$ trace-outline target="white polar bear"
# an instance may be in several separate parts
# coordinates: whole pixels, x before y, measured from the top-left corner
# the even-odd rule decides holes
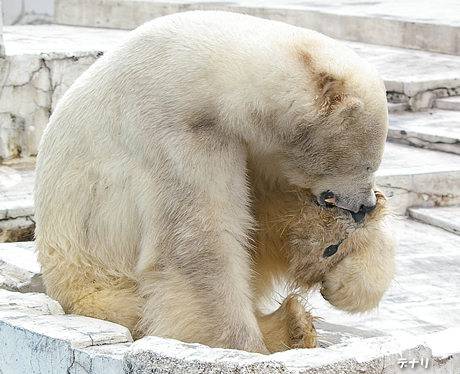
[[[375,208],[374,175],[382,159],[388,123],[385,90],[381,77],[373,67],[341,44],[316,32],[239,14],[198,11],[172,15],[154,20],[131,32],[118,47],[105,55],[77,80],[61,100],[51,118],[41,142],[37,160],[35,198],[37,228],[36,241],[48,293],[59,301],[67,312],[83,314],[116,322],[129,327],[137,337],[151,334],[222,347],[268,352],[257,319],[251,239],[258,224],[252,201],[255,188],[287,194],[295,188],[310,188],[320,204],[332,203],[347,210],[369,212]]]

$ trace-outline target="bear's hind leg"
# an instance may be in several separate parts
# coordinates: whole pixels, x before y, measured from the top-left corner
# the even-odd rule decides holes
[[[259,325],[264,337],[265,344],[271,353],[297,348],[313,348],[317,347],[317,337],[315,328],[313,325],[314,318],[310,313],[305,310],[304,306],[299,300],[298,295],[292,294],[287,297],[276,311],[268,315],[262,316],[258,318]]]
[[[94,288],[90,287],[79,294],[77,299],[73,303],[68,313],[83,315],[116,323],[126,327],[129,329],[134,339],[138,338],[135,333],[135,327],[139,320],[141,314],[142,304],[142,299],[131,290],[125,289],[108,289]]]
[[[120,274],[112,275],[104,274],[97,266],[93,266],[94,273],[89,273],[84,269],[69,262],[59,257],[60,266],[47,266],[47,264],[58,262],[42,253],[38,254],[43,263],[42,269],[48,295],[59,302],[67,314],[76,314],[105,320],[125,326],[132,332],[140,317],[144,301],[138,294],[136,282],[128,277]]]

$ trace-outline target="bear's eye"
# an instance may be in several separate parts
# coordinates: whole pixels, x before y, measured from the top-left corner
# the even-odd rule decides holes
[[[327,258],[330,257],[336,253],[339,247],[342,242],[342,241],[335,245],[331,245],[327,247],[323,253],[323,258]]]

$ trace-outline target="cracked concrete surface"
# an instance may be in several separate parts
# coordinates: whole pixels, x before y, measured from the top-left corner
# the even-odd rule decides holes
[[[39,141],[48,121],[49,117],[57,102],[76,78],[94,62],[99,55],[98,53],[88,54],[77,58],[73,56],[41,55],[22,55],[10,56],[0,60],[1,77],[0,84],[0,159],[8,159],[19,156],[25,156],[36,155]]]
[[[187,344],[173,340],[150,336],[133,342],[125,328],[111,323],[75,315],[64,315],[48,296],[34,294],[26,295],[0,290],[0,300],[6,300],[6,305],[0,301],[0,367],[6,372],[14,374],[51,372],[76,374],[80,373],[95,374],[103,373],[128,374],[153,372],[158,373],[253,373],[272,374],[279,373],[302,374],[327,373],[381,373],[392,374],[401,373],[401,359],[418,363],[423,359],[430,372],[449,374],[460,370],[460,344],[457,338],[460,329],[454,329],[418,336],[392,337],[388,336],[374,337],[312,350],[292,350],[267,356],[229,349],[213,349],[197,344]],[[425,368],[419,366],[417,372],[424,372]],[[7,338],[15,336],[14,342]]]
[[[3,29],[7,55],[5,59],[0,59],[0,160],[20,156],[25,157],[36,154],[40,137],[56,104],[70,86],[91,64],[125,35],[127,31],[92,29],[88,30],[77,27],[67,27],[55,25],[34,26],[7,26]]]
[[[53,301],[45,295],[28,295],[27,300],[19,294],[0,290],[0,304],[0,367],[3,373],[103,373],[110,373],[112,368],[101,370],[105,367],[101,364],[97,367],[91,365],[91,354],[84,352],[89,348],[108,345],[116,352],[116,345],[133,342],[129,332],[125,327],[112,323],[81,316],[63,314],[62,309]],[[2,306],[5,302],[9,305],[17,305],[14,308]],[[16,336],[15,340],[11,342],[10,336]],[[23,359],[30,356],[30,360]]]

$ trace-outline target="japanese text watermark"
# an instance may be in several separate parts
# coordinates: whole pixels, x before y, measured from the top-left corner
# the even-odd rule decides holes
[[[414,358],[410,359],[402,357],[398,359],[398,364],[400,368],[405,369],[403,368],[414,369],[420,367],[426,369],[428,369],[430,364],[430,358]]]

